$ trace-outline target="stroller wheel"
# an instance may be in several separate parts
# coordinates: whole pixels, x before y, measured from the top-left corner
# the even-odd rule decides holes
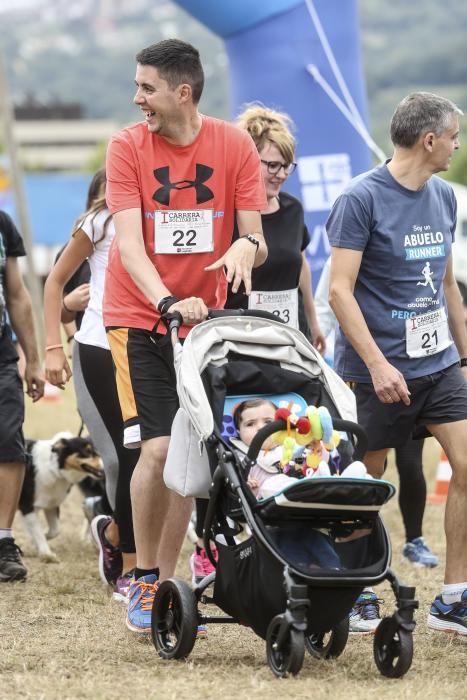
[[[190,586],[183,580],[176,578],[164,580],[157,590],[153,605],[151,622],[152,640],[160,656],[165,659],[181,659],[187,657],[193,648],[197,634],[198,616],[195,596]]]
[[[269,666],[275,675],[279,677],[284,677],[290,674],[294,675],[298,674],[303,664],[304,654],[304,638],[303,633],[291,628],[285,631],[285,635],[281,642],[279,648],[279,643],[281,628],[283,621],[283,615],[277,615],[270,623],[267,631],[266,642],[267,658]]]
[[[311,634],[305,637],[305,645],[310,654],[314,657],[320,659],[336,658],[341,655],[345,648],[348,639],[349,631],[349,618],[347,616],[328,632],[319,634]]]
[[[412,633],[398,626],[392,617],[383,618],[376,630],[374,638],[374,657],[377,666],[382,675],[393,678],[398,678],[403,676],[409,669],[411,665],[413,656],[413,640]]]

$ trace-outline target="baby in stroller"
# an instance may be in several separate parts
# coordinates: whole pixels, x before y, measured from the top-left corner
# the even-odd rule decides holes
[[[292,561],[302,569],[324,568],[333,569],[340,569],[340,559],[334,548],[328,529],[308,529],[296,524],[287,529],[277,528],[274,534],[274,539],[279,549]],[[288,486],[299,478],[282,471],[280,465],[282,447],[278,445],[274,446],[271,436],[264,442],[255,464],[251,467],[247,479],[248,484],[259,500],[272,496]],[[264,426],[274,421],[277,408],[272,401],[261,399],[244,400],[235,408],[233,416],[240,440],[232,438],[231,442],[245,454],[258,431]]]

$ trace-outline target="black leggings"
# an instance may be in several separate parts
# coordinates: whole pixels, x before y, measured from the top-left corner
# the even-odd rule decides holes
[[[399,492],[399,505],[404,525],[407,542],[422,536],[422,525],[426,501],[426,483],[423,472],[422,456],[424,440],[415,440],[409,439],[406,443],[395,449],[396,463],[400,481]]]
[[[114,367],[110,351],[96,346],[79,343],[79,354],[84,381],[98,411],[114,445],[118,458],[118,475],[116,492],[114,517],[119,529],[121,551],[127,553],[134,553],[135,549],[130,492],[130,482],[133,471],[139,458],[140,450],[125,448],[123,444],[123,421],[117,392]]]

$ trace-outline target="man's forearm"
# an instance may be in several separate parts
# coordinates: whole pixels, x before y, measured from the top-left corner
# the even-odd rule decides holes
[[[24,288],[14,296],[15,297],[8,300],[7,308],[13,329],[18,339],[20,345],[24,353],[27,363],[39,363],[39,356],[33,317],[31,299],[28,291]]]
[[[238,228],[240,238],[247,235],[251,235],[258,240],[259,244],[257,249],[253,266],[255,268],[260,266],[266,261],[268,253],[267,246],[264,237],[261,220],[261,215],[259,211],[253,211],[237,210],[236,217]]]
[[[266,243],[264,237],[262,233],[260,234],[256,233],[255,235],[259,241],[259,245],[255,259],[253,267],[255,268],[261,266],[266,260],[268,255],[268,251]]]
[[[338,290],[331,288],[329,302],[344,333],[354,349],[360,357],[369,370],[377,363],[385,359],[383,354],[372,337],[360,308],[353,294],[349,291]]]
[[[142,258],[137,258],[133,255],[122,255],[122,263],[136,285],[150,302],[155,306],[160,298],[172,294],[174,290],[169,290],[162,281],[157,271],[148,259],[146,255]]]

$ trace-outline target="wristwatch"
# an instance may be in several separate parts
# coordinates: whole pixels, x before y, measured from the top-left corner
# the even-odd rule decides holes
[[[466,367],[467,365],[467,357],[465,357],[460,359],[460,366],[462,367]]]
[[[254,236],[250,234],[248,234],[240,237],[241,239],[245,239],[247,240],[256,246],[256,252],[258,251],[260,243],[258,239]]]
[[[162,315],[167,312],[170,307],[179,300],[176,296],[172,295],[168,295],[158,300],[156,307],[160,314]]]

